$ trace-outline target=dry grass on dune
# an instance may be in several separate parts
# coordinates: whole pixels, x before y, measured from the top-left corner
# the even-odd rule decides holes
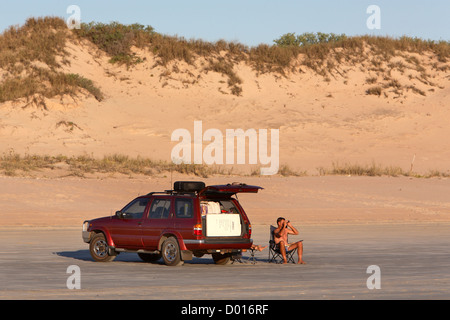
[[[0,175],[9,176],[34,176],[45,170],[55,170],[64,168],[64,175],[85,178],[94,177],[99,174],[121,174],[131,176],[135,175],[152,176],[173,172],[205,178],[218,175],[259,176],[261,171],[257,168],[248,174],[217,166],[182,164],[177,165],[171,162],[163,161],[156,161],[148,158],[138,157],[133,158],[122,154],[107,155],[101,158],[86,155],[69,157],[62,155],[55,156],[45,155],[20,155],[12,151],[0,156]],[[367,165],[344,163],[346,164],[333,163],[332,168],[318,167],[318,175],[325,176],[337,175],[358,176],[388,176],[393,177],[404,176],[417,178],[450,177],[450,172],[444,172],[437,170],[431,170],[425,174],[419,174],[410,169],[409,171],[393,166],[384,166],[374,163]],[[302,177],[315,175],[304,171],[300,172],[292,169],[288,165],[284,164],[279,167],[278,175],[286,177]],[[70,123],[66,125],[76,125]]]
[[[427,94],[421,89],[407,83],[397,85],[392,75],[393,70],[403,73],[410,70],[409,77],[431,87],[435,86],[426,70],[430,68],[444,73],[449,69],[450,47],[449,42],[443,41],[438,42],[406,37],[396,38],[368,36],[348,37],[344,35],[306,33],[301,35],[287,34],[274,41],[274,45],[263,44],[253,47],[234,42],[223,41],[209,42],[197,39],[187,40],[181,37],[163,35],[156,32],[152,27],[138,24],[126,25],[115,22],[107,24],[99,23],[82,24],[79,30],[69,30],[63,19],[55,17],[29,18],[24,25],[11,27],[0,35],[0,70],[3,76],[0,85],[0,103],[21,98],[39,100],[44,107],[43,99],[68,94],[75,96],[81,90],[85,90],[100,101],[104,98],[98,86],[91,80],[77,74],[65,74],[59,70],[61,64],[70,64],[65,48],[67,41],[87,40],[110,57],[110,63],[124,64],[129,68],[146,60],[132,51],[132,47],[146,48],[156,56],[159,65],[166,66],[172,61],[179,60],[192,65],[198,57],[206,58],[207,64],[201,72],[216,72],[228,77],[228,85],[232,94],[239,96],[243,93],[242,80],[235,68],[236,63],[243,62],[251,66],[258,73],[271,72],[286,75],[290,72],[303,72],[306,67],[329,81],[337,76],[347,77],[339,65],[346,64],[358,66],[363,70],[377,75],[372,82],[374,88],[369,88],[366,93],[380,96],[389,89],[393,89],[395,94],[401,94],[407,91],[422,95]],[[432,54],[432,61],[426,66],[415,55]],[[403,61],[395,61],[400,57]]]
[[[46,17],[44,18],[29,18],[24,25],[20,27],[13,26],[6,30],[0,37],[0,66],[3,76],[3,80],[0,84],[0,103],[23,98],[36,101],[45,108],[44,99],[67,94],[74,96],[82,89],[86,90],[98,100],[103,100],[103,95],[91,80],[77,74],[66,74],[58,70],[60,66],[57,57],[62,57],[61,63],[69,64],[65,48],[67,40],[70,34],[64,21],[60,18]]]
[[[97,174],[115,174],[152,176],[166,172],[178,172],[178,173],[197,176],[205,178],[212,175],[232,174],[231,170],[206,165],[182,164],[177,165],[166,161],[156,161],[151,159],[139,157],[132,158],[126,155],[118,154],[108,155],[101,158],[85,155],[68,157],[63,155],[54,156],[44,155],[25,155],[23,156],[11,151],[0,156],[0,174],[7,176],[33,176],[44,170],[53,170],[62,169],[64,175],[82,177],[82,178]]]

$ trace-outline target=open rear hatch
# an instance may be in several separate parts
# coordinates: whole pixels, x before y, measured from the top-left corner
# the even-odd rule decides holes
[[[208,186],[198,193],[201,197],[202,223],[207,237],[241,237],[249,233],[249,222],[244,212],[239,212],[243,209],[239,209],[235,199],[230,197],[238,193],[256,193],[262,188],[258,186],[254,186],[243,184],[234,183],[234,184]]]
[[[257,193],[262,187],[243,184],[241,183],[232,183],[234,184],[220,185],[216,185],[208,186],[203,189],[199,193],[199,195],[208,197],[211,196],[226,196],[230,197],[237,193]]]

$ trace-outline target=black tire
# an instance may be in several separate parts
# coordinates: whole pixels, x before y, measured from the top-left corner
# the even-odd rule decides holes
[[[161,254],[164,261],[166,265],[171,266],[178,266],[183,264],[183,261],[181,259],[181,254],[177,240],[173,237],[168,237],[164,242],[162,246]]]
[[[161,254],[142,253],[138,253],[138,255],[143,261],[148,262],[155,262],[161,259]]]
[[[231,255],[229,254],[213,253],[212,256],[213,259],[215,264],[219,265],[223,265],[230,264],[231,262]]]
[[[105,237],[103,233],[99,233],[94,235],[90,242],[89,249],[90,249],[90,253],[93,259],[98,262],[109,262],[115,259],[116,255],[110,255],[109,247]]]
[[[197,191],[197,192],[205,188],[205,184],[204,182],[196,181],[176,181],[174,184],[174,189],[175,191],[184,192],[193,192]]]

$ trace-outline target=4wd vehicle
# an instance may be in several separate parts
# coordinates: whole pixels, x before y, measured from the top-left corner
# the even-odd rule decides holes
[[[182,264],[184,260],[192,260],[193,256],[200,257],[206,254],[212,254],[213,259],[216,264],[227,264],[232,258],[239,257],[243,249],[248,249],[252,246],[251,233],[251,224],[245,212],[234,195],[238,193],[257,193],[261,187],[235,183],[231,184],[206,186],[203,182],[178,181],[174,183],[174,190],[167,190],[163,192],[153,192],[135,199],[114,215],[88,221],[84,221],[82,235],[84,242],[89,243],[90,252],[94,260],[104,262],[113,260],[118,253],[125,252],[137,252],[140,258],[149,262],[158,260],[162,257],[165,263],[170,266],[174,266]]]

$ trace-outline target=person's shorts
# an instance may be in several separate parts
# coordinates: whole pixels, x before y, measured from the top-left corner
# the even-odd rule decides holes
[[[285,245],[285,251],[288,252],[289,251],[289,247],[293,244],[291,243],[287,243],[289,244]]]

